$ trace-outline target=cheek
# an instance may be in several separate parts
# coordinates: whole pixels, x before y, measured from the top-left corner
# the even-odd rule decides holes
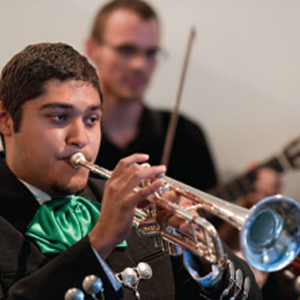
[[[94,160],[95,161],[99,151],[99,149],[101,142],[101,131],[100,127],[92,133],[91,133],[90,137],[90,141],[89,143]]]
[[[154,61],[150,63],[149,64],[148,72],[149,76],[151,76],[156,66],[156,61]]]
[[[33,141],[31,147],[36,154],[38,156],[42,158],[47,159],[50,161],[58,155],[63,151],[65,145],[64,140],[64,132],[61,130],[37,130],[36,133],[35,138],[31,140]]]
[[[115,76],[115,77],[124,75],[128,72],[129,68],[129,63],[125,61],[124,61],[115,60],[111,62],[110,67],[111,75]]]
[[[117,73],[122,67],[122,65],[125,65],[120,60],[110,55],[107,55],[100,59],[96,62],[98,71],[100,74],[100,76],[108,78],[112,75]]]

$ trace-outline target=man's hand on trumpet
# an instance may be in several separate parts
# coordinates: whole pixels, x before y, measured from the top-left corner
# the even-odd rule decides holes
[[[127,238],[131,229],[136,207],[145,199],[159,189],[163,185],[162,180],[158,179],[159,175],[166,172],[166,166],[154,166],[146,168],[138,164],[148,160],[148,155],[144,154],[135,154],[120,160],[112,173],[111,177],[107,180],[102,201],[101,214],[98,221],[93,229],[89,234],[90,243],[102,258],[106,259],[107,257],[116,246]],[[157,178],[141,188],[137,192],[135,189],[143,180]]]
[[[173,227],[190,234],[191,232],[190,223],[185,220],[177,215],[172,213],[172,211],[167,210],[160,207],[156,207],[157,213],[157,221],[160,223],[166,223],[166,222]],[[197,211],[194,209],[188,209],[193,206],[193,202],[189,199],[183,196],[178,194],[175,190],[169,190],[164,193],[161,197],[166,199],[172,202],[177,204],[183,208],[196,215],[198,215]],[[193,225],[194,229],[195,230],[199,232],[201,230],[195,225]]]

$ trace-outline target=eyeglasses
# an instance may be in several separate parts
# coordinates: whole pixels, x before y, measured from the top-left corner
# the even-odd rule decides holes
[[[98,40],[99,43],[104,46],[108,47],[114,51],[119,56],[124,59],[129,60],[134,58],[140,55],[144,55],[148,61],[152,61],[156,59],[160,54],[164,54],[160,48],[158,47],[151,47],[145,50],[142,50],[131,44],[112,45],[112,44],[102,41]]]

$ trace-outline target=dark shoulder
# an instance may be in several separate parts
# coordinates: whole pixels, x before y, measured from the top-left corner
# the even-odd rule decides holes
[[[190,117],[182,113],[178,115],[178,116],[176,132],[177,137],[181,139],[179,140],[185,139],[183,140],[193,141],[197,142],[197,141],[202,143],[206,138],[205,136],[205,132],[201,124]],[[171,112],[167,111],[161,111],[162,114],[164,119],[169,123],[170,118],[171,116]]]
[[[146,107],[144,109],[144,114],[149,118],[153,119],[157,119],[165,125],[165,126],[168,125],[171,117],[172,113],[170,110],[164,109],[158,109]],[[178,125],[179,129],[183,127],[188,128],[202,132],[202,125],[197,121],[191,117],[188,116],[182,113],[181,112],[178,116]]]
[[[104,190],[105,180],[101,178],[94,178],[90,177],[88,181],[88,187],[91,191],[96,199],[98,199],[98,201],[102,198]]]

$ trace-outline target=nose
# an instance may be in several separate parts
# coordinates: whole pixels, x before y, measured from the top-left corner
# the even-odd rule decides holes
[[[133,69],[138,70],[143,70],[147,69],[148,65],[149,65],[149,61],[145,53],[138,53],[133,57],[132,57],[131,61],[131,65]]]
[[[87,130],[85,125],[83,121],[79,119],[75,119],[70,125],[70,126],[67,138],[67,143],[71,145],[78,146],[76,147],[83,148],[87,143],[88,139],[87,134]]]

